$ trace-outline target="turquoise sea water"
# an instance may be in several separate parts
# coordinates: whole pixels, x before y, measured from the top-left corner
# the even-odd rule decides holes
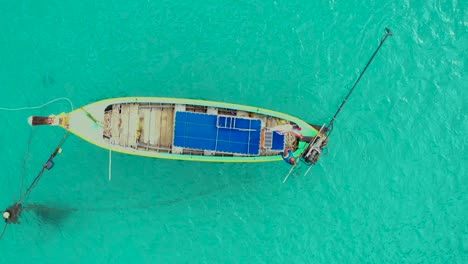
[[[73,136],[68,138],[54,168],[45,174],[29,198],[28,204],[40,204],[49,208],[40,213],[25,212],[20,225],[9,226],[0,244],[0,263],[468,263],[467,150],[467,77],[468,17],[466,1],[220,1],[45,1],[23,1],[3,1],[0,7],[2,31],[0,35],[0,107],[18,107],[39,105],[58,97],[68,97],[79,107],[102,99],[123,96],[154,96],[194,98],[252,105],[288,113],[317,124],[328,121],[378,44],[387,26],[396,34],[386,42],[337,120],[329,145],[329,152],[306,178],[296,174],[285,184],[280,183],[290,168],[283,163],[235,164],[215,164],[162,160],[113,153],[113,180],[107,181],[108,152]],[[1,111],[0,208],[5,208],[18,198],[24,157],[32,131],[32,142],[26,173],[27,184],[33,179],[62,136],[63,129],[40,127],[31,130],[25,119],[30,115],[47,115],[70,110],[67,102],[58,102],[38,110],[11,112]]]

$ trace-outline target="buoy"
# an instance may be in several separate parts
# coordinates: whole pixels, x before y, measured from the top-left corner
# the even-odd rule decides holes
[[[10,217],[10,213],[7,211],[6,210],[3,214],[3,218],[5,219],[9,219]]]
[[[59,154],[62,153],[62,148],[59,148],[58,151]]]

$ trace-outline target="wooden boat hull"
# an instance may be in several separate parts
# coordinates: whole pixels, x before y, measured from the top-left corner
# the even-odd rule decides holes
[[[63,113],[57,116],[51,116],[53,120],[47,124],[61,126],[81,138],[93,144],[106,149],[127,154],[157,158],[211,162],[267,162],[283,160],[281,154],[284,148],[291,147],[296,157],[300,155],[307,146],[307,142],[301,141],[299,137],[315,137],[318,133],[317,129],[303,120],[283,113],[255,107],[219,102],[189,99],[149,97],[125,97],[102,100],[77,109],[69,113]]]

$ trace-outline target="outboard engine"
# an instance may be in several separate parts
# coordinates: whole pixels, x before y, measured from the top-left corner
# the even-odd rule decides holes
[[[316,137],[313,142],[311,142],[305,151],[301,158],[302,161],[308,165],[314,165],[318,160],[322,152],[323,147],[327,145],[328,139],[327,137],[323,136],[321,137]]]

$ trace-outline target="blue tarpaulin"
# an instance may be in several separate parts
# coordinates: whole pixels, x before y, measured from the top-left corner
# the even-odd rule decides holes
[[[175,120],[174,146],[178,147],[228,153],[236,154],[255,155],[259,155],[260,146],[261,120],[234,116],[220,116],[211,114],[187,112],[183,112],[177,111]]]
[[[274,133],[273,131],[273,139],[271,151],[272,150],[282,151],[284,148],[284,135],[279,133],[275,131]]]

